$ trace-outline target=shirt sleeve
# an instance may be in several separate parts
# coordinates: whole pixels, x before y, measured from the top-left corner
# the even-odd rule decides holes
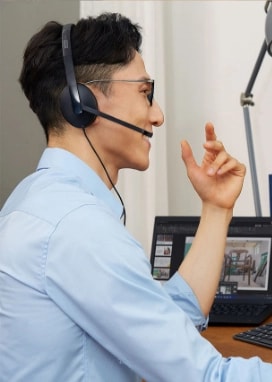
[[[198,330],[202,331],[206,329],[208,324],[208,318],[209,317],[205,318],[202,312],[198,301],[194,293],[190,287],[182,277],[176,272],[171,278],[171,279],[163,284],[165,289],[174,302],[188,315],[195,325]]]
[[[224,359],[212,345],[200,335],[195,325],[203,320],[197,312],[196,302],[185,303],[187,312],[193,312],[194,323],[183,308],[183,300],[194,299],[189,287],[177,275],[164,287],[152,279],[149,262],[138,243],[128,233],[125,228],[106,211],[99,210],[94,206],[85,206],[69,214],[59,223],[48,244],[45,274],[46,290],[51,299],[80,327],[119,360],[149,382],[190,382],[195,381],[218,382],[237,382],[243,380],[250,382],[267,382],[271,380],[272,366],[255,359],[246,362],[238,359]]]

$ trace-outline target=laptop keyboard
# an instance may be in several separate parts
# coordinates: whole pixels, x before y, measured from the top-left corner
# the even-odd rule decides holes
[[[235,339],[249,343],[258,345],[270,348],[272,349],[272,323],[267,323],[269,324],[262,325],[258,327],[245,331],[236,334],[232,337]]]
[[[251,324],[255,325],[260,324],[263,320],[269,316],[272,311],[271,305],[246,304],[224,303],[215,302],[212,307],[210,314],[210,322],[213,323],[239,324]]]

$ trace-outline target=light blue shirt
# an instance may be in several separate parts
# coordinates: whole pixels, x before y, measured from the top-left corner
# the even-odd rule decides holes
[[[149,261],[141,246],[124,227],[120,218],[123,206],[101,180],[86,164],[66,150],[47,148],[42,156],[37,171],[19,184],[6,203],[0,214],[0,382],[134,382],[144,378],[149,382],[260,382],[272,382],[272,365],[263,363],[256,357],[249,360],[238,358],[224,359],[209,342],[204,339],[196,328],[206,324],[195,295],[178,273],[163,285],[152,279]]]

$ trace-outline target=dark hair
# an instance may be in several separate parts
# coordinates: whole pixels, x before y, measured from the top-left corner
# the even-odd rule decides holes
[[[135,57],[135,51],[140,51],[142,39],[139,25],[131,23],[129,19],[117,13],[104,13],[97,17],[90,17],[80,20],[72,27],[71,42],[76,78],[77,82],[86,82],[93,79],[110,78],[117,69],[128,64]],[[31,108],[37,115],[47,137],[49,128],[60,130],[64,120],[59,105],[59,97],[62,90],[66,85],[66,81],[62,53],[62,25],[55,21],[50,21],[37,33],[28,42],[23,59],[23,65],[19,80]],[[106,93],[105,84],[96,84]]]

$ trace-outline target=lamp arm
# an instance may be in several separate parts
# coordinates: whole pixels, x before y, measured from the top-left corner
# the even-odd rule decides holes
[[[253,87],[261,66],[265,55],[267,50],[267,45],[265,40],[263,43],[255,64],[250,78],[247,86],[245,92],[241,94],[240,101],[243,111],[245,127],[247,143],[248,152],[250,168],[252,184],[254,203],[256,216],[262,216],[260,197],[258,182],[254,149],[252,134],[251,123],[250,119],[249,106],[254,106],[252,91]]]

